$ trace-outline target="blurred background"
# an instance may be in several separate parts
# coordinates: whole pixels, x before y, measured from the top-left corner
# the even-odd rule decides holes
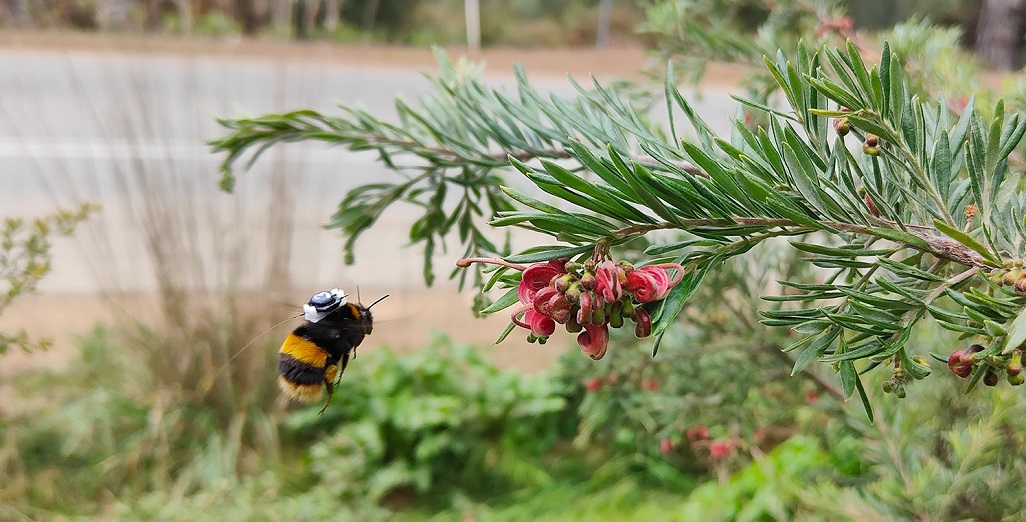
[[[77,518],[193,520],[216,514],[228,520],[339,519],[582,520],[998,519],[1022,514],[1024,463],[1019,454],[1026,409],[1008,386],[963,395],[945,371],[901,401],[870,390],[880,404],[876,420],[836,397],[836,377],[828,370],[791,378],[782,335],[762,329],[754,312],[765,275],[792,262],[769,252],[707,284],[713,306],[690,311],[653,360],[648,346],[625,338],[598,364],[581,357],[570,335],[540,347],[515,334],[498,346],[491,344],[507,324],[507,317],[474,318],[471,296],[446,278],[459,249],[433,255],[440,277],[430,288],[424,283],[420,247],[408,248],[416,209],[393,208],[357,247],[354,265],[342,262],[342,237],[322,227],[350,188],[397,177],[370,154],[301,143],[275,147],[249,169],[231,195],[217,189],[220,161],[205,143],[223,132],[216,119],[311,107],[356,106],[387,120],[397,99],[413,102],[432,88],[424,74],[438,71],[430,47],[486,65],[482,78],[497,89],[513,86],[512,65],[522,62],[537,90],[573,96],[566,74],[658,90],[653,74],[673,45],[663,0],[0,0],[0,217],[32,220],[59,210],[96,205],[68,237],[54,238],[41,279],[31,288],[0,284],[12,301],[0,301],[0,332],[24,335],[33,350],[10,349],[0,360],[0,521]],[[375,309],[376,325],[325,416],[282,400],[275,386],[276,349],[295,321],[267,331],[319,290],[340,287],[368,302],[390,293]],[[1013,0],[947,1],[871,1],[831,2],[823,13],[848,12],[853,30],[869,34],[912,21],[949,36],[922,43],[943,41],[980,58],[998,79],[1014,78],[1021,62],[1026,3]],[[746,68],[714,61],[686,92],[717,132],[728,133]],[[756,28],[776,6],[772,1],[693,2],[745,29]],[[920,340],[942,353],[952,338],[925,327]],[[533,245],[527,233],[512,237],[513,248]],[[717,300],[726,288],[738,299]]]

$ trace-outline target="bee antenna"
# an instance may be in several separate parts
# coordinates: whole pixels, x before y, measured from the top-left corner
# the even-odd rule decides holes
[[[222,366],[218,368],[216,372],[210,376],[206,385],[204,393],[209,392],[216,378],[237,358],[248,348],[269,332],[287,322],[302,316],[304,314],[300,313],[285,319],[263,331],[234,353]]]
[[[386,298],[389,297],[389,294],[386,294],[381,297],[372,303],[368,306],[367,307],[368,310]]]

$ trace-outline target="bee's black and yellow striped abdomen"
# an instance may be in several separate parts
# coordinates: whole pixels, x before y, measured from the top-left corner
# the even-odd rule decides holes
[[[279,365],[279,387],[294,398],[308,402],[319,400],[325,381],[325,371],[329,353],[309,339],[298,336],[295,331],[287,336],[280,350]]]

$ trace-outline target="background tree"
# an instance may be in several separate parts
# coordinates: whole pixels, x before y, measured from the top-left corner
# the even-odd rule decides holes
[[[980,58],[993,67],[1003,70],[1014,70],[1020,65],[1020,53],[1026,33],[1026,0],[984,0],[978,25],[975,49]]]

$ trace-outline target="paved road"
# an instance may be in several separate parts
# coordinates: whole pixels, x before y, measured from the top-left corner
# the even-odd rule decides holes
[[[55,271],[43,284],[44,293],[108,290],[146,291],[153,288],[155,270],[179,270],[198,284],[222,283],[238,272],[241,286],[259,287],[273,254],[268,247],[276,233],[267,209],[280,209],[282,197],[293,197],[290,275],[294,284],[315,289],[335,284],[411,290],[422,287],[419,251],[404,247],[414,210],[404,208],[389,214],[379,228],[359,245],[357,265],[345,267],[339,257],[341,242],[336,233],[319,229],[348,189],[371,180],[392,177],[371,155],[307,145],[279,146],[241,179],[237,195],[226,195],[216,191],[217,161],[202,143],[220,132],[213,118],[219,115],[245,115],[303,107],[328,108],[338,103],[355,104],[387,118],[397,95],[411,101],[429,87],[418,70],[338,63],[114,54],[0,49],[0,215],[36,215],[58,206],[85,200],[101,202],[104,209],[75,239],[58,244]],[[699,108],[722,130],[735,106],[723,92],[714,92],[699,100]],[[144,222],[164,223],[154,241],[172,250],[159,266],[147,254]],[[573,91],[562,78],[535,78],[538,87],[567,95]],[[442,281],[460,249],[436,257]],[[511,84],[507,71],[489,71],[489,82]],[[285,173],[288,182],[276,185],[274,172]]]

